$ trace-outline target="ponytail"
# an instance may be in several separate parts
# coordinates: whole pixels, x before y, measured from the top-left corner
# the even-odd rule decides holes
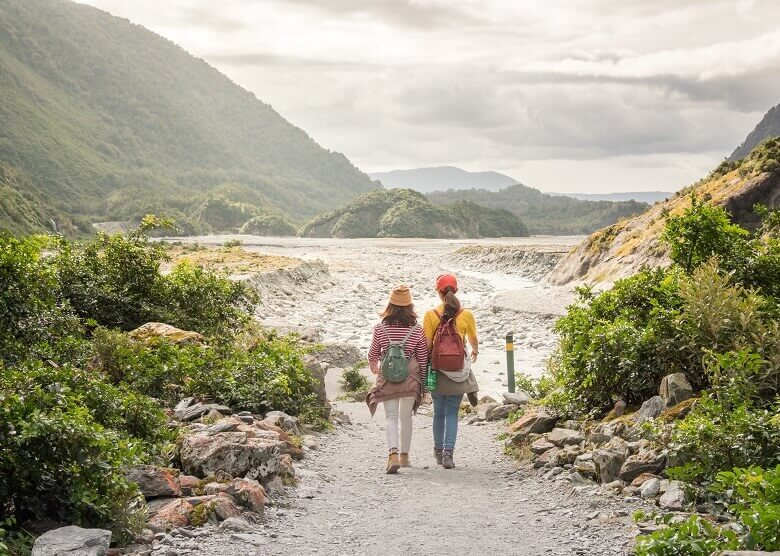
[[[455,290],[451,287],[446,287],[443,292],[444,304],[444,311],[443,315],[445,319],[450,319],[455,318],[461,309],[461,304],[455,294]]]

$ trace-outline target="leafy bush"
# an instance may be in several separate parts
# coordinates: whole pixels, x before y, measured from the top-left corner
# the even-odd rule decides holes
[[[343,371],[340,381],[344,389],[347,393],[366,392],[369,388],[369,383],[368,381],[361,371],[361,365],[356,365],[351,368]]]
[[[653,395],[662,376],[680,367],[680,358],[675,343],[674,326],[681,302],[678,291],[678,275],[673,271],[659,269],[642,271],[633,277],[616,282],[613,288],[596,296],[588,288],[579,288],[580,302],[570,307],[568,313],[555,324],[560,337],[559,346],[551,369],[556,382],[564,391],[573,410],[582,412],[594,408],[607,409],[613,405],[615,396],[620,396],[629,404],[637,404]]]
[[[247,320],[246,310],[256,301],[255,293],[242,283],[229,280],[226,276],[185,263],[176,266],[169,275],[161,275],[160,266],[167,258],[164,247],[149,241],[139,232],[128,236],[98,234],[95,240],[80,245],[61,240],[58,254],[53,264],[57,272],[62,293],[79,317],[106,327],[130,330],[150,321],[162,321],[182,328],[195,330],[208,335],[224,334],[235,330]]]
[[[82,402],[81,393],[54,382],[47,385],[35,382],[20,384],[20,374],[6,370],[2,374],[3,382],[0,388],[0,501],[0,518],[13,515],[18,520],[50,518],[71,523],[104,526],[115,529],[119,535],[137,534],[141,520],[135,516],[140,510],[135,487],[127,483],[122,474],[124,467],[144,461],[144,453],[141,444],[99,424],[93,416],[93,411]]]
[[[119,332],[97,330],[95,336],[95,351],[99,368],[115,383],[123,383],[135,391],[174,403],[184,395],[206,397],[235,408],[261,413],[274,409],[297,414],[314,402],[314,379],[303,363],[303,353],[294,338],[271,335],[259,339],[247,348],[228,345],[218,346],[177,346],[162,340],[145,343],[134,342]]]
[[[20,361],[34,352],[58,341],[70,333],[78,331],[78,323],[60,296],[56,273],[42,255],[42,250],[50,244],[50,239],[42,237],[19,239],[0,235],[0,360],[8,364]]]
[[[654,520],[664,528],[651,534],[638,537],[636,556],[708,556],[720,550],[760,550],[771,551],[780,549],[780,465],[773,469],[764,470],[758,467],[738,468],[719,474],[711,490],[722,495],[727,506],[727,515],[736,520],[733,527],[720,526],[698,516],[694,515],[680,522],[673,513]],[[637,519],[649,517],[639,513]]]

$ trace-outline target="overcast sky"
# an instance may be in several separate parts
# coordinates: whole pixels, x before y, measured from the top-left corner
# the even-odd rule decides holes
[[[780,102],[780,3],[776,0],[289,0],[83,0],[165,36],[211,64],[268,103],[326,148],[342,152],[365,172],[449,164],[472,170],[496,170],[545,191],[600,192],[681,188],[703,176],[742,140],[770,107]]]

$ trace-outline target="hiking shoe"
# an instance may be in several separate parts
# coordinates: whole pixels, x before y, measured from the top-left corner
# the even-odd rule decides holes
[[[467,397],[471,406],[475,407],[477,406],[479,402],[478,395],[476,392],[469,392],[468,394],[467,392]]]
[[[442,460],[441,464],[443,468],[447,469],[451,469],[455,467],[453,459],[453,450],[444,450],[442,453]]]
[[[409,454],[407,453],[401,453],[400,455],[399,462],[401,467],[411,467]]]
[[[394,452],[389,454],[387,463],[386,468],[386,474],[396,474],[400,467],[400,461],[398,453]]]
[[[442,465],[443,455],[443,450],[439,448],[434,448],[434,456],[438,465]]]

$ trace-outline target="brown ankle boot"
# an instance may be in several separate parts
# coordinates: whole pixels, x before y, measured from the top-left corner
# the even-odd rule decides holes
[[[400,456],[400,466],[403,467],[411,467],[409,454],[407,453],[401,453]]]
[[[442,457],[442,467],[445,469],[453,469],[455,466],[453,458],[453,450],[444,450]]]
[[[441,465],[442,463],[443,454],[443,450],[439,448],[434,448],[434,456],[436,461],[438,465]]]
[[[400,467],[400,462],[398,452],[394,452],[389,454],[387,463],[386,468],[386,474],[396,474]]]

